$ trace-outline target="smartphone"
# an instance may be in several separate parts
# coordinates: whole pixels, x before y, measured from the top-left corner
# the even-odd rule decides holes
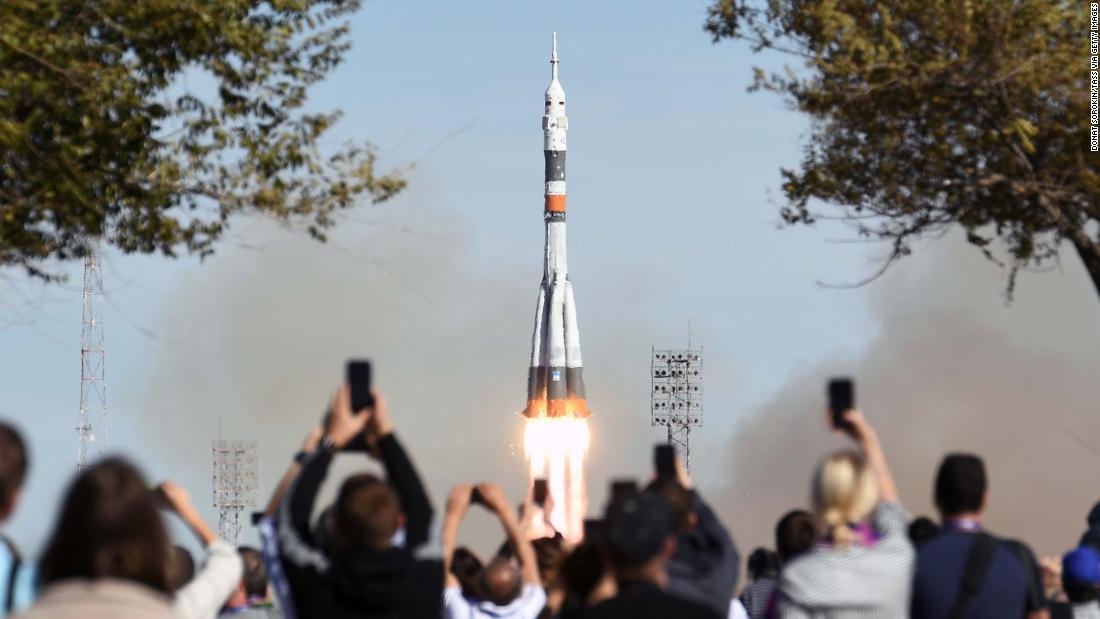
[[[159,509],[170,509],[171,505],[166,494],[161,487],[160,485],[149,488],[149,492],[155,505]]]
[[[350,387],[351,406],[353,414],[358,414],[364,409],[372,407],[374,403],[370,392],[372,371],[370,361],[363,359],[352,359],[347,362],[347,381]]]
[[[654,453],[654,466],[657,479],[674,479],[677,477],[676,464],[676,455],[675,448],[671,445],[664,444],[655,446]]]
[[[632,479],[620,479],[611,481],[610,492],[611,501],[619,500],[628,497],[636,495],[639,491],[639,487],[637,481]]]
[[[541,507],[545,505],[546,500],[548,496],[548,485],[546,479],[535,479],[533,483],[532,498],[534,504]]]
[[[484,499],[481,493],[479,488],[475,486],[471,489],[470,504],[479,504],[485,506],[486,504]]]
[[[831,414],[833,426],[838,429],[847,430],[851,427],[843,418],[845,412],[855,407],[854,382],[851,378],[834,378],[829,381],[827,389],[828,399],[828,406]]]

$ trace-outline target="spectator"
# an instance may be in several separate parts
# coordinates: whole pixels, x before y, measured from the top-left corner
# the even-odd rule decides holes
[[[940,532],[940,527],[932,520],[924,515],[913,520],[909,526],[908,533],[909,537],[915,548],[919,548],[926,542],[936,537]]]
[[[260,551],[250,547],[242,547],[237,549],[243,564],[243,572],[236,589],[230,596],[219,616],[223,617],[234,616],[243,619],[275,619],[279,617],[268,595],[268,574]]]
[[[614,579],[607,569],[601,541],[588,538],[586,532],[586,538],[566,556],[560,569],[560,578],[564,591],[564,597],[560,611],[560,619],[570,619],[581,616],[586,609],[615,595]]]
[[[180,545],[174,545],[170,550],[169,568],[168,581],[170,590],[173,592],[177,591],[193,579],[195,575],[195,565],[193,557],[189,551],[184,547]]]
[[[154,498],[142,476],[130,463],[117,458],[108,458],[83,471],[71,485],[63,501],[60,514],[41,560],[39,578],[41,595],[30,609],[20,616],[24,619],[177,619],[172,604],[167,574],[171,547]]]
[[[319,447],[306,457],[299,475],[293,480],[279,509],[277,520],[280,554],[299,617],[334,619],[357,617],[439,617],[444,569],[437,537],[429,536],[433,512],[427,493],[412,463],[395,435],[384,395],[374,391],[374,408],[351,411],[349,388],[345,385],[333,396],[324,434]],[[332,511],[332,528],[324,545],[318,544],[310,527],[310,517],[318,493],[336,452],[357,440],[366,440],[372,455],[382,461],[389,483],[369,474],[352,475],[343,481]],[[404,528],[403,544],[394,543],[400,529]]]
[[[750,619],[762,619],[767,616],[768,607],[776,588],[776,581],[779,570],[779,555],[762,547],[754,550],[750,555],[747,565],[751,582],[743,589],[740,600]]]
[[[176,513],[196,536],[204,547],[205,559],[203,565],[191,579],[175,591],[175,606],[177,614],[185,619],[214,619],[233,591],[241,577],[242,562],[235,548],[230,544],[220,539],[201,518],[191,502],[188,493],[182,488],[170,482],[164,482],[159,487],[159,495],[163,502],[162,506]],[[167,567],[171,573],[175,562],[174,551]]]
[[[489,484],[479,484],[476,489],[484,506],[496,515],[504,528],[506,535],[520,562],[519,568],[508,558],[498,555],[484,567],[477,582],[476,597],[464,596],[457,578],[447,568],[443,600],[445,616],[451,619],[472,619],[480,617],[530,619],[537,617],[546,605],[546,594],[542,587],[534,548],[521,529],[514,513],[499,487]],[[470,505],[473,489],[470,485],[460,485],[453,489],[448,498],[443,530],[444,557],[452,557],[459,526]]]
[[[673,508],[663,496],[651,490],[611,501],[606,512],[605,544],[608,562],[618,587],[616,595],[595,605],[581,616],[588,618],[640,619],[675,617],[679,619],[712,618],[724,617],[729,610],[729,600],[720,612],[710,605],[683,598],[668,592],[669,578],[667,566],[676,552],[676,534]]]
[[[13,427],[5,423],[0,423],[0,522],[5,522],[10,518],[19,502],[22,488],[28,468],[28,457],[26,448],[21,436]],[[0,536],[0,597],[0,618],[30,605],[33,598],[35,576],[32,568],[23,562],[19,551],[13,542],[5,536]]]
[[[802,510],[790,510],[777,523],[775,533],[776,549],[781,565],[788,563],[796,557],[811,549],[814,545],[818,538],[818,524],[813,514]]]
[[[976,618],[1045,617],[1045,604],[1039,568],[1030,550],[1019,542],[998,539],[983,530],[982,514],[987,503],[987,485],[984,464],[977,456],[966,454],[950,454],[943,461],[936,476],[934,498],[941,515],[943,532],[919,548],[912,604],[912,616],[916,619],[962,616]]]
[[[465,597],[477,597],[477,583],[480,578],[484,565],[474,552],[465,547],[458,547],[452,552],[448,571],[456,578]]]
[[[1063,589],[1069,602],[1052,605],[1051,619],[1100,619],[1100,603],[1097,598],[1100,593],[1100,555],[1090,547],[1081,546],[1063,556],[1061,573]]]
[[[848,410],[844,417],[850,435],[860,447],[860,452],[842,451],[827,457],[817,468],[812,488],[814,510],[824,529],[824,537],[819,544],[784,566],[779,579],[779,615],[785,618],[828,616],[836,619],[857,618],[895,618],[905,616],[908,609],[915,554],[907,536],[908,516],[898,502],[898,494],[876,433],[858,410]]]
[[[681,460],[676,460],[677,478],[658,478],[646,488],[663,496],[672,507],[676,537],[675,552],[667,566],[669,582],[668,589],[673,594],[709,605],[723,615],[727,614],[739,577],[740,557],[730,534],[694,487]]]

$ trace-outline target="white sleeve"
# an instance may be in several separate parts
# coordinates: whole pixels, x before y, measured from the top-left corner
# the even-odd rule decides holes
[[[547,597],[545,591],[542,586],[530,583],[524,585],[521,595],[523,603],[521,608],[520,615],[523,619],[536,619],[545,607],[547,602]]]
[[[471,604],[463,597],[460,587],[446,587],[443,594],[444,612],[445,619],[464,619],[471,616]]]
[[[731,600],[728,619],[750,619],[748,614],[744,606],[740,600],[735,598]]]
[[[217,539],[206,548],[204,565],[193,579],[176,592],[174,606],[177,615],[185,619],[215,619],[223,606],[238,585],[243,571],[243,562],[236,548],[224,541]]]

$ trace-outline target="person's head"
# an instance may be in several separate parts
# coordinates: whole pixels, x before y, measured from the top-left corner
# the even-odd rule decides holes
[[[20,434],[11,426],[5,423],[0,423],[0,521],[6,520],[14,510],[19,498],[28,467],[28,459],[25,445]]]
[[[672,509],[674,525],[674,529],[677,534],[684,533],[695,528],[697,521],[697,517],[693,510],[693,501],[691,491],[686,488],[675,478],[657,478],[646,487],[646,491],[655,493],[665,498]]]
[[[912,521],[908,528],[908,536],[913,545],[918,547],[935,537],[940,533],[940,527],[932,520],[925,516],[920,516]]]
[[[374,475],[364,473],[350,476],[342,483],[334,508],[332,518],[332,535],[334,543],[341,547],[356,548],[385,549],[391,545],[394,535],[404,524],[405,519],[398,496],[386,482]]]
[[[565,555],[563,544],[564,540],[559,534],[552,537],[545,537],[533,540],[532,543],[535,553],[540,576],[540,580],[545,588],[549,589],[557,585],[558,572]]]
[[[506,606],[519,597],[522,591],[522,575],[518,566],[509,558],[497,556],[483,569],[479,577],[478,588],[481,598],[499,606]]]
[[[69,489],[62,503],[60,514],[39,565],[39,583],[45,585],[71,578],[91,579],[112,578],[133,581],[165,593],[170,592],[168,577],[170,543],[155,501],[145,480],[135,467],[121,458],[107,458],[80,473]]]
[[[605,516],[605,544],[608,561],[618,581],[649,581],[664,586],[667,581],[666,564],[676,550],[673,509],[663,496],[654,492],[647,491],[613,501],[608,506]]]
[[[458,547],[453,552],[450,569],[459,582],[464,595],[468,597],[476,597],[478,586],[478,580],[483,569],[483,564],[474,552],[465,547]]]
[[[179,545],[175,545],[171,547],[169,554],[168,577],[168,586],[171,591],[176,591],[189,582],[194,578],[195,570],[195,565],[194,560],[190,552],[185,548]]]
[[[1079,547],[1062,556],[1062,586],[1069,600],[1074,603],[1086,602],[1098,599],[1100,592],[1100,555],[1090,547]]]
[[[848,525],[865,520],[877,505],[879,494],[877,478],[864,457],[858,452],[847,450],[832,454],[823,460],[816,471],[812,491],[814,509],[827,537],[837,544],[843,546],[854,542],[855,534]]]
[[[947,455],[939,467],[935,483],[934,500],[944,520],[964,515],[977,516],[983,509],[985,504],[987,489],[986,473],[983,461],[977,455],[956,453]]]
[[[243,570],[241,582],[244,592],[248,597],[266,597],[268,588],[268,574],[260,551],[253,547],[242,546],[238,550],[243,562]]]
[[[779,570],[779,557],[775,552],[762,547],[757,547],[750,555],[747,562],[747,566],[750,578],[754,581],[764,579],[775,578]]]
[[[780,561],[784,563],[788,562],[798,555],[812,548],[819,535],[816,519],[812,514],[803,510],[792,510],[783,515],[777,523],[775,531],[776,551]]]
[[[560,571],[561,579],[566,592],[566,597],[581,606],[585,605],[605,577],[606,569],[604,552],[601,543],[587,539],[577,546],[563,561]]]

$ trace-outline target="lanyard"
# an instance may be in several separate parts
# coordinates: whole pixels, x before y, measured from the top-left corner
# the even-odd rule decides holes
[[[966,518],[947,521],[943,526],[944,530],[949,531],[955,531],[978,532],[982,531],[982,526],[979,520]]]

